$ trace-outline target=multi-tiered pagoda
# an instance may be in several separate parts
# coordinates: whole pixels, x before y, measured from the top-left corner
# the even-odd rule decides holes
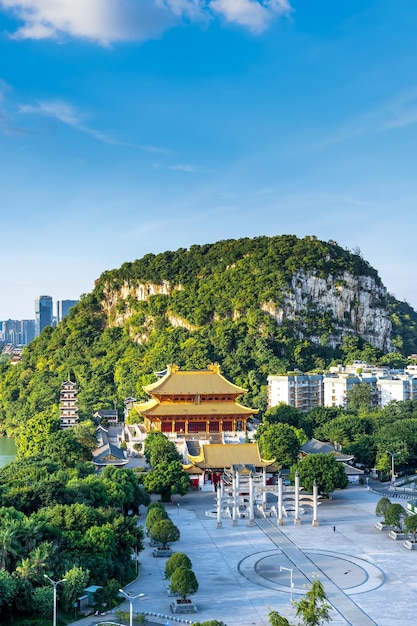
[[[77,390],[76,383],[68,380],[61,384],[59,411],[60,409],[60,427],[64,429],[75,426],[79,423],[78,411]]]
[[[148,402],[134,405],[139,414],[144,418],[145,427],[148,431],[160,431],[166,434],[173,433],[180,435],[211,435],[219,433],[245,431],[248,418],[257,413],[257,410],[249,408],[238,403],[236,399],[247,391],[243,388],[235,385],[227,380],[221,375],[219,364],[214,364],[203,370],[180,371],[178,366],[170,365],[157,382],[144,386],[144,390],[152,397]]]

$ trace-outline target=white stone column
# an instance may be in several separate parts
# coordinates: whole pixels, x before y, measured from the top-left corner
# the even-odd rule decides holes
[[[222,528],[221,513],[221,493],[220,484],[218,484],[217,489],[217,528]]]
[[[283,480],[281,474],[279,474],[278,479],[278,502],[277,521],[278,525],[282,526],[284,525],[283,514]]]
[[[312,526],[315,527],[319,526],[318,515],[318,487],[316,481],[317,480],[314,480],[313,487],[313,515]]]
[[[294,525],[298,525],[300,524],[299,511],[299,479],[298,470],[295,474],[295,481],[294,502],[295,508],[294,521]]]
[[[262,480],[262,485],[263,489],[262,496],[262,506],[264,510],[265,510],[267,506],[267,502],[266,483],[266,469],[267,468],[263,467]]]
[[[237,472],[233,471],[233,496],[232,517],[232,526],[237,526],[237,482],[236,478]]]
[[[253,474],[254,473],[250,472],[249,477],[249,526],[253,526],[254,524],[254,489]]]

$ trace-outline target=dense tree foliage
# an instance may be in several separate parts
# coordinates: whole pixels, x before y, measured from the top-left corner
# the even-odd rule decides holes
[[[261,424],[257,430],[256,436],[260,449],[262,457],[269,460],[275,459],[280,466],[289,466],[296,462],[300,449],[300,442],[294,428],[284,423],[273,423],[271,424]]]
[[[177,526],[169,519],[162,519],[164,520],[157,521],[153,524],[150,530],[150,536],[154,542],[161,543],[163,548],[167,548],[168,544],[180,540],[180,532]]]
[[[291,467],[290,474],[292,482],[294,482],[295,473],[297,470],[300,478],[300,483],[305,490],[311,493],[313,490],[313,483],[316,482],[318,489],[320,493],[329,494],[339,488],[343,489],[347,486],[348,481],[344,467],[340,462],[337,462],[332,454],[320,454],[312,454],[308,455],[296,464]]]
[[[199,587],[198,582],[194,573],[191,569],[185,566],[181,566],[176,568],[172,574],[170,581],[170,588],[173,593],[178,593],[184,599],[189,595],[196,593]]]
[[[401,531],[403,528],[405,520],[407,516],[407,512],[401,504],[390,504],[387,508],[385,512],[385,523],[390,526]]]
[[[177,460],[167,463],[159,463],[143,477],[144,485],[149,493],[153,493],[160,494],[163,502],[168,502],[174,494],[184,495],[188,492],[191,482],[189,475],[183,471],[181,462]]]
[[[187,567],[188,569],[192,569],[192,565],[191,561],[187,555],[180,552],[178,552],[171,555],[168,559],[166,563],[165,570],[165,578],[170,578],[175,570],[179,567]]]
[[[384,356],[355,333],[355,306],[343,322],[345,337],[339,347],[331,347],[330,338],[335,337],[336,321],[311,298],[301,318],[276,320],[274,311],[279,309],[287,294],[294,289],[294,272],[308,271],[319,279],[330,279],[342,289],[346,271],[353,276],[370,276],[380,283],[377,273],[360,255],[351,253],[333,242],[325,243],[313,237],[278,236],[224,241],[146,257],[102,274],[91,294],[84,296],[56,328],[46,328],[24,351],[21,364],[12,366],[6,362],[0,362],[0,428],[18,437],[19,453],[41,452],[43,432],[49,437],[57,428],[56,411],[61,383],[69,374],[78,382],[80,418],[90,417],[95,409],[112,407],[115,399],[122,410],[126,396],[143,397],[142,387],[153,380],[153,372],[164,369],[167,363],[174,362],[184,368],[204,367],[210,362],[220,362],[226,376],[250,391],[244,401],[263,410],[266,406],[266,378],[269,373],[282,373],[290,369],[323,368],[331,362],[350,362],[353,358],[376,361]],[[406,304],[387,297],[380,305],[392,311],[395,346],[404,355],[417,351],[417,314]],[[20,428],[30,422],[31,428]]]
[[[111,606],[115,585],[117,589],[135,576],[135,569],[131,554],[143,548],[143,532],[137,523],[137,517],[126,513],[138,510],[139,505],[149,503],[149,497],[132,471],[127,469],[106,468],[102,474],[96,475],[92,464],[77,462],[69,458],[68,463],[37,456],[29,456],[0,469],[0,605],[2,613],[46,615],[51,605],[51,591],[44,575],[57,579],[66,578],[66,583],[59,588],[61,606],[66,610],[72,609],[74,600],[88,583],[103,585],[103,600]]]

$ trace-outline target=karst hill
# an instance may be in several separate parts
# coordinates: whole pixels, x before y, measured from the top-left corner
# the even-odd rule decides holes
[[[93,292],[84,296],[57,328],[47,328],[24,352],[21,365],[2,364],[0,374],[0,423],[10,434],[20,421],[49,410],[58,401],[60,384],[69,375],[78,382],[80,413],[88,416],[93,409],[122,404],[125,397],[143,397],[142,385],[153,380],[153,372],[164,369],[168,362],[187,368],[201,368],[212,362],[219,362],[226,377],[250,390],[244,400],[253,406],[264,407],[266,375],[298,368],[302,370],[323,369],[332,362],[345,362],[357,359],[392,364],[417,351],[417,314],[408,304],[399,302],[388,293],[375,270],[361,256],[344,249],[334,242],[323,242],[312,236],[301,239],[291,235],[222,241],[155,255],[149,254],[118,269],[104,272],[96,282]]]

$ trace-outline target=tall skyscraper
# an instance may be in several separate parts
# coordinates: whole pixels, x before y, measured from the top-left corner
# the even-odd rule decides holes
[[[59,323],[68,313],[70,309],[78,303],[78,300],[58,300],[57,303],[57,323]]]
[[[43,329],[47,326],[52,326],[53,304],[52,297],[43,295],[35,298],[35,333],[37,337]]]
[[[34,339],[35,335],[35,320],[22,320],[22,343],[23,345],[27,345]]]

